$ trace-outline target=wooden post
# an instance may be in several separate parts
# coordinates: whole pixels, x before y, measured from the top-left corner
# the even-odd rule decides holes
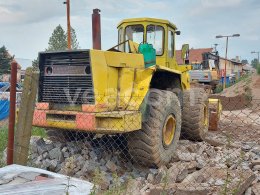
[[[32,129],[32,123],[34,110],[35,106],[35,102],[38,84],[38,73],[34,72],[32,68],[27,68],[26,70],[23,90],[20,107],[19,109],[17,125],[16,124],[15,141],[14,162],[14,163],[22,165],[26,165],[27,164],[30,142],[31,135]]]

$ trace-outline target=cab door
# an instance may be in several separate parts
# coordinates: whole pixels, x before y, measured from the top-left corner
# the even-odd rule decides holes
[[[175,34],[173,30],[172,29],[168,29],[167,36],[167,45],[166,43],[167,47],[166,49],[167,55],[166,66],[173,69],[177,69],[176,65],[177,67],[175,48],[175,36],[174,36]]]

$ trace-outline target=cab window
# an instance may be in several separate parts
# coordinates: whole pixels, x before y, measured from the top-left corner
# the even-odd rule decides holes
[[[174,33],[172,31],[168,31],[168,57],[172,58],[174,55]]]
[[[164,31],[163,27],[156,25],[148,25],[147,28],[147,43],[152,44],[154,48],[156,51],[156,55],[159,55],[157,56],[163,55],[164,51],[163,50],[163,41]]]
[[[130,25],[132,26],[127,26],[125,30],[125,38],[126,42],[128,40],[132,40],[132,41],[137,43],[139,44],[143,42],[144,40],[144,29],[143,25]],[[127,44],[125,44],[125,51],[128,52],[129,48]]]
[[[126,30],[125,35],[125,40],[131,40],[139,44],[143,42],[144,29],[143,25],[130,25],[132,26],[127,26],[125,32]]]

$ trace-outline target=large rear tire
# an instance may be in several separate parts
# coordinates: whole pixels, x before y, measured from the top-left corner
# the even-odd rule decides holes
[[[208,96],[203,89],[197,88],[196,88],[184,91],[183,100],[182,124],[182,136],[191,140],[200,141],[204,140],[205,137],[208,131],[209,123],[209,113],[208,100]]]
[[[129,154],[133,157],[133,161],[146,166],[151,167],[159,167],[169,162],[173,156],[180,136],[181,126],[181,107],[180,102],[177,96],[173,92],[155,89],[150,89],[150,90],[146,99],[146,108],[144,113],[142,125],[142,129],[135,132],[129,133],[127,137],[128,141]]]

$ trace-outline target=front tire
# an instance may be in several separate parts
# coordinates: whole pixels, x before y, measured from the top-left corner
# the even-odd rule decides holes
[[[180,136],[181,126],[181,106],[178,97],[173,92],[155,89],[150,89],[146,103],[146,108],[144,114],[142,125],[142,129],[138,131],[128,134],[128,144],[129,152],[133,158],[134,161],[140,164],[150,167],[159,167],[169,162],[173,156]]]

